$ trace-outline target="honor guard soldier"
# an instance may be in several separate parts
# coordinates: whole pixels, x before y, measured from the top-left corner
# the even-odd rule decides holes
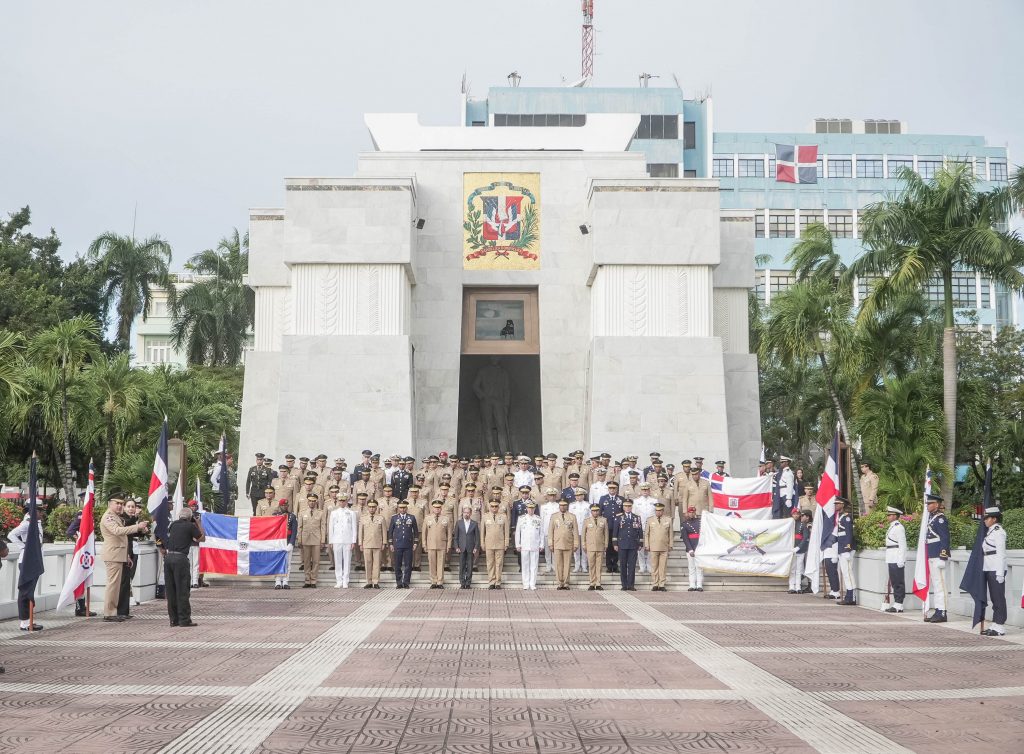
[[[617,517],[612,533],[612,540],[613,546],[619,557],[621,591],[635,591],[635,574],[638,555],[639,550],[643,548],[643,524],[639,516],[632,512],[633,502],[627,499],[623,503],[623,513]]]
[[[286,545],[289,562],[297,540],[298,524],[296,516],[289,509],[289,502],[287,498],[280,498],[278,508],[273,515],[280,515],[285,516],[287,522],[286,527],[287,534],[286,539]],[[288,583],[289,579],[288,568],[285,573],[276,575],[275,580],[275,590],[282,589],[288,590],[290,587]]]
[[[608,521],[601,513],[601,506],[595,502],[590,504],[590,516],[585,520],[581,537],[583,547],[586,551],[589,564],[590,580],[588,590],[604,590],[601,581],[605,553],[609,547],[610,539]]]
[[[554,553],[555,576],[558,584],[557,590],[569,590],[569,586],[573,554],[579,547],[579,533],[578,522],[575,516],[568,511],[569,503],[564,500],[559,500],[559,512],[552,515],[549,521],[547,529],[547,540]]]
[[[928,493],[926,500],[929,516],[926,538],[926,546],[935,610],[931,616],[926,618],[926,622],[942,623],[947,622],[946,603],[945,569],[950,550],[950,537],[948,521],[942,511],[943,499],[941,495]]]
[[[893,604],[883,610],[888,613],[902,613],[905,594],[905,569],[907,550],[906,532],[900,517],[904,513],[898,508],[889,505],[886,510],[887,519],[889,523],[885,537],[885,556],[888,572],[889,581],[893,596]]]
[[[428,515],[424,523],[422,535],[422,545],[428,554],[428,561],[431,584],[431,589],[444,589],[445,556],[450,546],[452,535],[451,524],[452,518],[443,511],[444,504],[440,499],[432,501],[432,514]]]
[[[270,485],[272,477],[270,469],[265,466],[265,453],[255,453],[256,463],[248,471],[245,490],[247,496],[250,500],[254,515],[270,515],[270,513],[256,514],[257,507],[263,498],[263,492]]]
[[[408,501],[400,501],[399,506],[399,513],[392,517],[388,529],[388,541],[394,558],[396,581],[396,589],[408,589],[411,576],[412,553],[414,545],[419,540],[419,528],[416,518],[408,513]]]
[[[803,520],[803,515],[795,505],[792,511],[794,521],[794,535],[793,558],[789,578],[788,594],[797,594],[802,593],[802,577],[805,569],[806,555],[809,545],[809,528]]]
[[[652,591],[666,591],[666,568],[668,556],[673,546],[672,520],[665,515],[665,504],[659,501],[654,504],[654,516],[648,518],[645,524],[644,539],[645,548],[649,551],[650,567],[652,583]]]
[[[603,516],[607,522],[610,533],[613,537],[618,516],[622,514],[625,500],[618,493],[618,483],[610,480],[607,484],[608,493],[598,501],[601,507]],[[614,542],[610,541],[606,554],[606,568],[611,573],[619,573],[619,551],[614,547]]]
[[[315,494],[309,494],[306,498],[306,507],[298,516],[298,541],[301,547],[303,566],[305,577],[303,588],[317,588],[317,580],[320,562],[320,554],[325,545],[326,539],[327,521],[319,505],[319,497]]]
[[[848,511],[849,503],[846,499],[837,496],[835,500],[837,512],[837,521],[836,528],[840,574],[844,590],[844,598],[836,603],[843,605],[856,605],[855,595],[856,583],[854,572],[853,558],[855,554],[853,521]]]
[[[365,589],[379,589],[379,579],[381,567],[382,555],[387,538],[388,520],[382,515],[377,512],[378,505],[375,500],[367,504],[367,513],[360,518],[357,544],[362,554],[365,565],[366,579]]]
[[[993,624],[980,633],[987,636],[1005,636],[1004,624],[1007,618],[1007,605],[1005,593],[1006,561],[1006,531],[1001,525],[1002,511],[997,507],[991,506],[984,509],[984,523],[987,528],[982,545],[984,558],[983,569],[987,588],[993,608]]]
[[[485,552],[488,575],[489,589],[500,589],[502,585],[501,579],[504,554],[509,542],[509,518],[504,514],[499,512],[499,501],[491,500],[488,505],[489,511],[483,517],[481,528],[482,544]]]
[[[689,506],[680,533],[687,551],[688,579],[688,591],[696,591],[703,592],[703,572],[696,560],[696,550],[699,543],[700,535],[701,519],[697,517],[697,510],[695,506]]]
[[[536,503],[531,500],[527,503],[527,511],[525,515],[519,517],[514,535],[516,552],[520,554],[522,583],[524,590],[536,590],[536,580],[538,568],[540,550],[545,540],[545,536],[542,519],[536,514]]]

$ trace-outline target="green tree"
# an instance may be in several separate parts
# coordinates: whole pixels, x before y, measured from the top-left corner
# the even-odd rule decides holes
[[[200,278],[173,298],[171,310],[174,319],[173,342],[177,348],[184,348],[189,364],[220,366],[233,366],[239,363],[247,343],[248,333],[254,323],[254,294],[242,281],[248,270],[248,233],[242,237],[236,228],[232,235],[221,239],[216,249],[207,249],[193,256],[185,266]]]
[[[116,299],[117,339],[123,348],[128,346],[132,322],[140,313],[145,321],[151,301],[153,287],[165,288],[173,295],[173,287],[168,268],[171,258],[171,247],[157,235],[140,241],[133,237],[108,232],[103,234],[93,241],[88,251],[90,257],[98,262],[100,273],[105,283],[105,295],[108,302]]]
[[[943,288],[943,329],[942,345],[943,405],[946,427],[945,467],[952,472],[956,462],[957,368],[953,289],[953,272],[964,268],[977,270],[1013,291],[1024,290],[1024,277],[1018,268],[1024,265],[1024,243],[1017,234],[996,229],[1006,220],[1013,206],[1013,196],[1007,187],[980,193],[969,165],[940,170],[930,182],[905,168],[901,173],[901,193],[871,205],[862,213],[865,253],[852,263],[844,274],[844,281],[851,282],[856,277],[879,276],[862,306],[860,317],[871,317],[890,306],[895,298],[923,290],[934,280],[940,280]]]
[[[68,503],[75,499],[72,475],[70,406],[69,401],[69,390],[78,379],[80,371],[88,360],[98,355],[99,326],[95,320],[82,316],[63,321],[33,337],[29,344],[28,354],[37,369],[52,372],[59,392],[60,406],[60,432],[63,443],[63,483]]]

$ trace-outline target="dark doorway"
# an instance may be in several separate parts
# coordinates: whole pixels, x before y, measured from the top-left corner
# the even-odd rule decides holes
[[[457,453],[461,456],[509,451],[532,456],[542,452],[541,395],[539,355],[463,355],[461,359]],[[502,415],[507,423],[508,447],[498,447],[505,442],[500,437]],[[504,413],[501,407],[501,396],[506,383],[508,404]],[[492,418],[486,427],[483,416],[485,412]],[[483,401],[478,397],[474,385],[485,395]]]

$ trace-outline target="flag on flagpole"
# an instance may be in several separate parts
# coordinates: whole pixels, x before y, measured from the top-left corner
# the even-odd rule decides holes
[[[173,498],[173,502],[171,514],[171,519],[176,521],[184,505],[184,499],[182,485],[187,483],[187,480],[180,475],[175,486],[175,492]]]
[[[165,541],[169,521],[168,468],[168,423],[165,415],[157,445],[153,470],[150,483],[147,508],[153,519],[154,525],[154,538],[159,541]]]
[[[840,490],[839,469],[839,435],[838,430],[833,439],[829,455],[815,497],[816,504],[812,519],[812,534],[808,547],[804,573],[810,580],[812,593],[817,593],[819,588],[820,565],[829,549],[836,544],[835,527],[835,499]]]
[[[29,526],[21,559],[18,586],[34,594],[36,581],[44,572],[41,531],[37,505],[37,459],[34,451],[30,461],[29,480],[29,499],[28,504]]]
[[[776,144],[776,181],[801,184],[817,184],[817,145],[799,146],[783,144]]]
[[[987,606],[987,586],[983,568],[984,562],[983,543],[988,530],[983,518],[978,523],[975,543],[971,553],[960,584],[960,589],[970,594],[974,601],[974,607],[972,628],[983,620]],[[992,474],[991,459],[986,464],[984,484],[983,510],[993,505],[992,486]]]
[[[203,504],[201,492],[200,478],[197,475],[195,486],[195,499],[197,503],[197,509],[199,513],[204,513],[205,511]]]
[[[927,554],[927,532],[930,516],[927,506],[927,496],[932,493],[932,473],[929,466],[926,470],[921,522],[918,540],[914,577],[911,591],[922,601],[922,610],[926,613],[930,606],[930,571]]]
[[[95,469],[91,458],[88,470],[88,485],[70,571],[65,580],[57,605],[58,610],[84,596],[87,588],[92,585],[96,559],[94,520],[95,490]]]

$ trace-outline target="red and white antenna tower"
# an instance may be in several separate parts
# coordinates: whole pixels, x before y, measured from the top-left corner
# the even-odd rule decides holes
[[[582,28],[582,76],[586,78],[593,76],[594,48],[594,31],[593,27],[594,5],[594,0],[582,0],[583,23]]]

